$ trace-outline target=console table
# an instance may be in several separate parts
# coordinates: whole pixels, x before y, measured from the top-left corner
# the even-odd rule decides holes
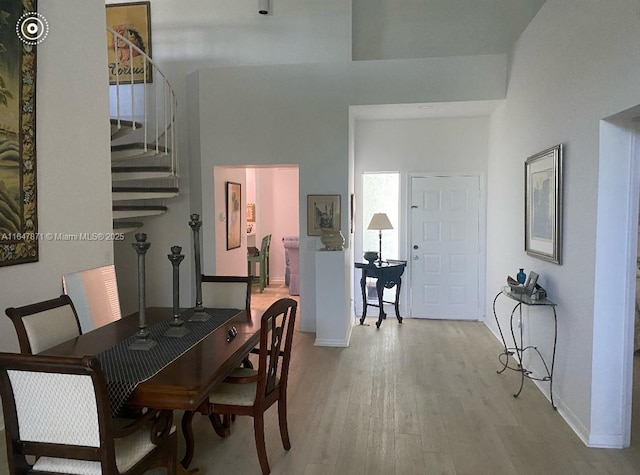
[[[399,301],[401,285],[402,281],[401,277],[406,267],[406,261],[396,260],[387,260],[389,261],[366,263],[355,263],[355,268],[361,269],[362,273],[360,282],[363,300],[363,312],[359,322],[362,326],[366,317],[368,306],[379,307],[379,317],[375,326],[379,329],[382,322],[386,317],[383,307],[383,303],[394,304],[396,316],[399,323],[403,323],[399,311]],[[378,299],[378,304],[368,303],[366,293],[366,278],[371,278],[376,279],[376,288]],[[385,288],[390,289],[397,286],[395,302],[383,301],[383,293]]]
[[[493,311],[503,345],[503,352],[497,357],[503,366],[497,373],[501,374],[507,369],[519,372],[521,376],[520,386],[518,390],[513,396],[517,398],[522,391],[525,377],[533,380],[549,382],[549,388],[551,404],[554,410],[558,409],[554,405],[552,388],[557,339],[557,325],[556,304],[546,298],[537,300],[527,295],[512,292],[509,286],[505,286],[495,297],[493,303]],[[545,308],[551,310],[554,322],[553,350],[550,368],[541,353],[535,345],[523,346],[522,305]],[[496,302],[501,295],[517,302],[510,314],[510,329],[514,346],[508,347],[496,313]],[[541,375],[537,375],[523,366],[523,357],[525,352],[532,352],[538,355],[546,371]],[[517,326],[519,330],[519,339],[516,339],[516,332],[514,328],[514,316],[518,310]],[[510,358],[514,360],[513,366],[510,362]]]

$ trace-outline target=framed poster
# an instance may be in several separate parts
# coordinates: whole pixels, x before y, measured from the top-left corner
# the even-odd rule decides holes
[[[242,204],[241,195],[241,185],[238,183],[226,182],[226,214],[227,250],[239,248],[241,244],[241,208]]]
[[[525,163],[525,252],[532,256],[561,265],[562,221],[562,169],[563,149],[561,144],[550,148],[528,158]]]
[[[320,236],[323,229],[334,231],[341,230],[341,195],[307,195],[307,234],[310,236]]]
[[[37,0],[7,0],[0,5],[0,118],[0,202],[0,266],[38,261],[36,157],[36,44],[44,39],[38,25],[43,23],[32,23],[32,28],[27,25],[28,14],[37,15]],[[36,34],[34,39],[17,35],[17,26],[20,21],[25,28],[19,31]]]
[[[109,84],[130,83],[133,75],[133,83],[152,83],[152,68],[148,63],[145,67],[145,59],[142,52],[151,58],[151,36],[150,1],[106,5],[106,14],[107,28],[116,32],[116,35],[108,31],[107,35],[109,80]],[[130,41],[134,46],[130,47],[122,38]],[[145,81],[145,70],[147,77]]]

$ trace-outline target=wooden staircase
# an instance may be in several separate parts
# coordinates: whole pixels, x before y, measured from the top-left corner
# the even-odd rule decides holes
[[[167,210],[166,201],[179,195],[178,159],[175,138],[176,101],[174,91],[163,73],[146,53],[117,32],[108,28],[107,32],[111,39],[117,57],[118,49],[127,49],[129,54],[122,55],[132,64],[122,64],[114,70],[132,71],[128,74],[116,75],[114,83],[110,84],[112,203],[113,230],[126,233],[134,232],[144,225],[144,220],[164,214]],[[152,72],[135,77],[133,71],[142,69]]]

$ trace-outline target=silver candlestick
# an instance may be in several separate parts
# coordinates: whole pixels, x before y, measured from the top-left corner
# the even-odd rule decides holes
[[[154,347],[158,343],[149,337],[149,332],[146,323],[146,317],[145,313],[146,299],[145,272],[145,255],[151,244],[146,241],[147,235],[144,233],[139,233],[135,235],[136,242],[131,244],[138,256],[138,286],[139,316],[138,330],[135,341],[128,347],[131,350],[148,350]]]
[[[200,247],[199,230],[202,225],[198,214],[191,214],[189,224],[193,232],[194,253],[195,259],[196,294],[196,301],[193,314],[189,319],[189,321],[205,321],[209,319],[210,315],[205,310],[202,304],[202,281],[201,266]]]
[[[184,327],[184,322],[181,318],[179,304],[179,266],[185,256],[181,254],[181,246],[171,246],[171,252],[173,253],[167,255],[167,256],[173,267],[173,318],[170,323],[170,327],[164,334],[165,336],[172,337],[182,337],[190,332],[189,328]]]

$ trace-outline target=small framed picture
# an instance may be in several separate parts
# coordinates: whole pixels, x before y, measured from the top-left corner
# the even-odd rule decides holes
[[[307,234],[310,236],[320,236],[323,229],[334,231],[341,230],[341,195],[307,195]]]
[[[227,214],[226,218],[227,230],[227,250],[239,248],[241,244],[241,208],[242,204],[241,193],[241,183],[226,182],[226,206]]]
[[[563,149],[561,144],[550,148],[528,158],[525,163],[525,252],[532,256],[561,265],[562,235],[562,169]]]

